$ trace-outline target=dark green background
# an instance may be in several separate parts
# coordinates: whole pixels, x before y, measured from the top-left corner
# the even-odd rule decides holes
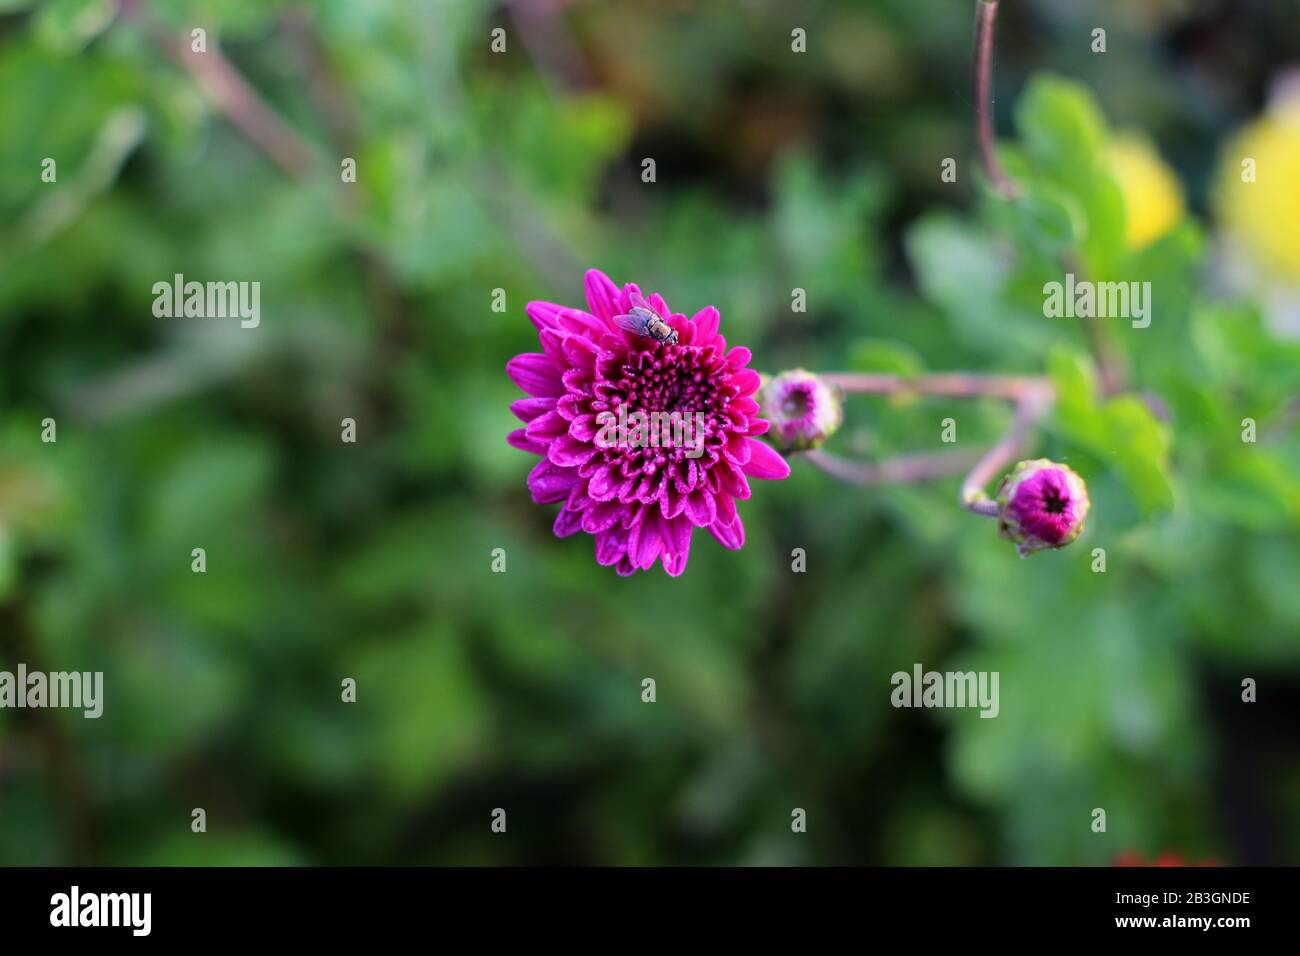
[[[1007,160],[1032,191],[1020,211],[1001,209],[979,189],[968,116],[972,2],[574,2],[557,21],[489,0],[149,3],[0,2],[0,666],[104,671],[105,713],[0,711],[0,863],[671,863],[1106,864],[1123,850],[1236,863],[1300,861],[1300,444],[1287,406],[1298,390],[1297,344],[1272,336],[1248,299],[1223,300],[1206,276],[1214,254],[1208,183],[1228,136],[1262,111],[1269,79],[1300,52],[1300,15],[1294,2],[1005,2],[998,57],[998,129],[1026,145]],[[557,540],[523,484],[532,458],[509,447],[507,358],[537,346],[522,306],[532,298],[578,304],[586,267],[662,292],[679,312],[717,304],[728,341],[753,348],[755,367],[1053,373],[1066,406],[1041,431],[1033,452],[1067,460],[1088,479],[1095,507],[1086,534],[1068,549],[1021,561],[987,522],[955,507],[957,478],[926,487],[861,489],[838,484],[798,461],[788,482],[759,484],[742,511],[750,540],[738,554],[699,534],[684,578],[649,572],[624,580],[595,564],[590,537]],[[1160,396],[1167,425],[1135,397],[1108,408],[1087,393],[1088,360],[1077,324],[1042,319],[1038,286],[1077,236],[1059,210],[1078,203],[1095,236],[1103,233],[1082,183],[1091,95],[1114,127],[1145,129],[1183,179],[1194,218],[1153,249],[1105,270],[1154,281],[1163,312],[1145,337],[1116,326],[1138,390]],[[992,442],[1008,420],[998,403],[853,400],[836,450],[867,457],[938,448],[939,420],[955,416],[963,448]],[[200,25],[302,145],[283,169],[224,116],[165,47]],[[891,709],[889,675],[912,667],[999,671],[1001,716]],[[154,318],[151,287],[178,272],[193,280],[261,281],[262,323]],[[1260,444],[1239,441],[1244,416],[1260,420]],[[357,159],[358,183],[339,183],[341,157]],[[1092,27],[1108,28],[1108,53],[1089,51]],[[956,156],[959,183],[940,183],[939,164]],[[508,810],[508,833],[489,833],[492,808]],[[1238,700],[1246,676],[1259,681],[1259,704]],[[341,418],[358,421],[357,444],[339,442]],[[207,574],[190,573],[191,548],[207,549]],[[790,52],[792,28],[808,30],[808,53]],[[42,158],[58,160],[58,183],[40,182]],[[339,701],[344,676],[358,680],[358,702]],[[44,417],[58,420],[57,444],[39,441]],[[489,52],[492,28],[507,30],[508,52]],[[808,833],[791,833],[792,808],[807,809]],[[789,311],[793,287],[807,290],[808,313]],[[1092,808],[1108,810],[1108,833],[1091,832]],[[657,183],[639,181],[644,156],[657,159]],[[506,549],[508,573],[490,573],[492,549]],[[806,549],[807,573],[790,573],[791,549]],[[641,703],[642,678],[657,679],[658,702]],[[207,833],[190,832],[193,807],[206,808]],[[1107,573],[1089,570],[1095,547],[1107,549]]]

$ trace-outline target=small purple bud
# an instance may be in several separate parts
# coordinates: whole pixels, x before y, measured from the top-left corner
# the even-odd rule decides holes
[[[764,383],[759,395],[762,416],[772,422],[768,437],[781,452],[803,451],[817,448],[839,428],[843,417],[841,396],[838,389],[828,385],[815,375],[801,368],[783,372]]]
[[[1090,503],[1086,485],[1081,477],[1068,466],[1045,459],[1021,461],[1003,480],[997,492],[999,534],[1015,543],[1022,557],[1039,550],[1060,548],[1074,541],[1083,530]]]

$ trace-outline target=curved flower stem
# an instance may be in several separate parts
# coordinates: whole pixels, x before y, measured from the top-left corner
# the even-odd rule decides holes
[[[902,455],[875,462],[854,461],[819,449],[804,453],[805,459],[824,472],[846,482],[866,486],[917,483],[961,473],[978,462],[977,456],[960,452]]]
[[[818,376],[824,381],[849,393],[896,394],[916,393],[963,398],[989,397],[1018,401],[1029,393],[1051,387],[1044,378],[1031,376],[989,375],[957,372],[909,376],[875,373],[826,373]]]
[[[1005,199],[1013,199],[1018,193],[1018,189],[1004,171],[997,156],[992,111],[992,70],[996,16],[998,9],[998,0],[977,0],[974,58],[973,102],[977,136],[983,164],[998,193]]]
[[[1029,434],[1035,424],[1049,409],[1054,399],[1052,389],[1048,386],[1027,391],[1017,402],[1012,422],[1002,437],[979,461],[964,479],[960,493],[960,500],[963,507],[974,513],[991,517],[998,516],[998,504],[986,494],[985,488],[1001,471],[1021,456]]]
[[[865,485],[927,481],[970,468],[961,486],[960,504],[974,513],[996,518],[997,506],[984,489],[1003,470],[1021,455],[1031,429],[1052,406],[1056,395],[1047,379],[1030,376],[984,376],[960,372],[911,376],[870,373],[826,373],[819,378],[847,393],[888,394],[924,394],[963,398],[996,398],[1013,402],[1016,410],[1008,430],[994,446],[972,461],[972,455],[956,453],[906,455],[876,463],[851,461],[820,450],[808,452],[804,455],[814,466],[844,481]]]

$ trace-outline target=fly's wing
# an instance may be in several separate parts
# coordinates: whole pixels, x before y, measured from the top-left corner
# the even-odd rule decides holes
[[[613,320],[616,325],[625,330],[640,335],[647,335],[649,316],[642,309],[634,308],[630,313],[613,315]]]

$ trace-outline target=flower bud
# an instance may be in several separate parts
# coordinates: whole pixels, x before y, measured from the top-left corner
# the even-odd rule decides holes
[[[1003,480],[997,492],[999,534],[1015,543],[1022,557],[1038,550],[1060,548],[1075,540],[1083,530],[1090,503],[1086,485],[1081,477],[1067,466],[1047,459],[1021,461]]]
[[[771,422],[769,437],[777,448],[784,452],[809,450],[818,447],[837,430],[842,421],[842,400],[839,391],[803,368],[783,372],[765,382],[759,396],[762,416]]]

